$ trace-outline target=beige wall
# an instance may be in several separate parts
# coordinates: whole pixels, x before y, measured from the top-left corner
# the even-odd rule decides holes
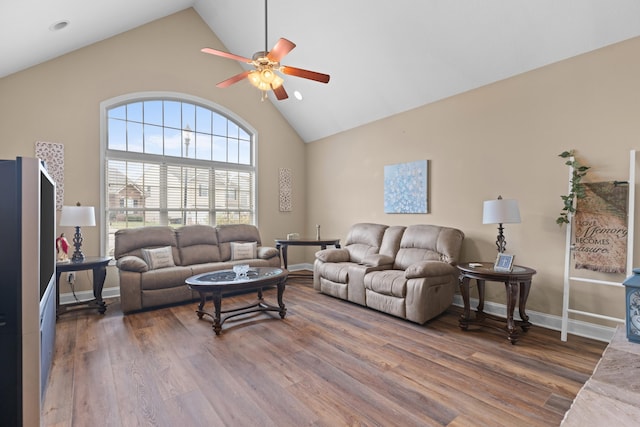
[[[242,71],[237,62],[200,53],[202,47],[225,48],[192,8],[18,73],[0,79],[0,158],[14,158],[18,156],[34,156],[34,142],[45,141],[63,143],[65,150],[65,205],[79,201],[84,205],[100,206],[100,154],[99,103],[105,100],[128,93],[148,91],[164,91],[184,93],[209,100],[220,105],[246,120],[258,133],[257,153],[259,178],[258,197],[259,208],[258,217],[262,238],[266,244],[294,229],[303,229],[305,217],[304,189],[305,185],[304,156],[305,145],[270,102],[261,102],[260,93],[244,81],[228,89],[217,89],[216,83]],[[280,213],[278,201],[278,169],[285,167],[293,170],[293,213]],[[98,255],[100,231],[96,228],[83,228],[84,243],[83,247],[85,255]],[[112,286],[115,272],[109,272],[107,286]],[[74,231],[61,229],[70,237]],[[85,279],[81,273],[77,279]]]
[[[353,222],[378,222],[388,224],[430,223],[461,228],[466,234],[462,257],[464,261],[494,261],[497,226],[482,224],[482,202],[500,196],[519,199],[522,223],[505,225],[508,252],[516,254],[516,262],[537,269],[527,309],[560,316],[562,304],[565,230],[554,223],[563,205],[560,197],[568,189],[568,169],[558,154],[565,150],[576,149],[579,160],[593,167],[588,180],[628,180],[630,149],[640,149],[640,78],[639,38],[555,64],[309,144],[307,150],[307,229],[321,223],[325,235],[344,237]],[[383,165],[420,160],[430,159],[429,194],[429,215],[388,215],[383,212]],[[624,317],[624,289],[578,284],[572,291],[573,308],[597,311],[610,316]],[[504,290],[498,284],[491,286],[491,299],[504,304]],[[602,280],[621,280],[625,276],[605,275]]]
[[[312,235],[316,224],[321,224],[323,237],[345,237],[351,223],[365,221],[393,224],[431,223],[458,227],[466,233],[462,260],[493,260],[496,226],[481,224],[482,201],[501,196],[519,199],[523,223],[505,226],[509,252],[515,253],[517,262],[537,269],[528,309],[556,315],[561,313],[565,232],[555,224],[567,186],[568,169],[557,155],[565,149],[576,149],[580,160],[593,167],[590,180],[628,179],[629,150],[640,147],[638,118],[640,85],[639,38],[558,63],[343,133],[305,145],[269,102],[259,102],[259,94],[245,82],[223,91],[214,84],[242,70],[234,61],[219,59],[198,52],[201,47],[225,48],[192,9],[187,10],[7,77],[0,79],[0,159],[34,155],[34,141],[51,141],[65,144],[65,204],[80,202],[99,206],[99,102],[131,92],[152,91],[179,92],[211,100],[248,121],[258,131],[259,225],[265,243],[294,230]],[[383,165],[430,159],[429,215],[391,215],[383,213]],[[575,307],[623,317],[623,291],[580,284],[572,293]],[[294,212],[278,212],[278,168],[292,168],[294,183]],[[98,227],[84,229],[86,255],[99,253]],[[291,263],[312,262],[315,248],[290,251]],[[491,286],[491,299],[503,303],[504,292],[497,286]],[[115,272],[108,273],[109,286],[114,286]]]

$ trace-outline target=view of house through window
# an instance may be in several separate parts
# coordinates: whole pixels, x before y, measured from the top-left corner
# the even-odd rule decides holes
[[[183,100],[165,99],[145,99],[117,105],[106,109],[107,130],[105,156],[105,177],[107,254],[113,255],[115,232],[119,229],[158,225],[181,226],[185,224],[202,224],[219,225],[233,223],[255,223],[255,172],[253,138],[239,123],[208,107]]]

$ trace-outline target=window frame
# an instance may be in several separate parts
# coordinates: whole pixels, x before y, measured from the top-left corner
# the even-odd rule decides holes
[[[216,170],[223,169],[230,169],[227,165],[232,165],[232,170],[245,171],[250,171],[254,173],[253,184],[253,219],[254,225],[258,225],[258,202],[259,198],[258,191],[258,164],[257,151],[258,135],[257,130],[241,117],[229,110],[209,100],[184,93],[161,91],[152,91],[150,92],[135,92],[108,99],[100,103],[100,199],[99,203],[100,251],[102,255],[109,254],[109,233],[107,228],[108,220],[107,214],[108,206],[108,195],[106,189],[107,180],[106,173],[106,166],[108,147],[108,110],[123,105],[132,103],[157,100],[183,102],[188,103],[208,109],[227,118],[231,122],[243,129],[250,136],[250,160],[249,165],[191,158],[185,158],[177,157],[183,165],[191,167],[202,167],[206,165]],[[122,156],[109,155],[109,159],[125,158],[130,161],[139,161],[148,160],[152,154],[122,151]],[[157,159],[162,159],[163,155],[155,155]],[[116,150],[110,152],[112,155]]]

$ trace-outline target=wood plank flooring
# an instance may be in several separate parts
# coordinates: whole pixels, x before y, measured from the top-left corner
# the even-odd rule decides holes
[[[461,331],[456,324],[460,311],[454,307],[425,325],[418,325],[315,292],[309,278],[298,277],[289,280],[285,294],[288,315],[282,321],[276,313],[250,315],[226,322],[221,336],[215,337],[209,320],[198,320],[193,303],[123,316],[117,300],[110,300],[106,316],[85,312],[62,315],[57,323],[56,352],[44,404],[42,426],[449,426],[558,426],[576,394],[591,374],[607,344],[573,336],[564,344],[556,332],[534,326],[513,346],[500,331],[486,328]],[[223,308],[253,299],[254,293],[224,298]],[[264,297],[274,302],[275,290],[267,290]]]

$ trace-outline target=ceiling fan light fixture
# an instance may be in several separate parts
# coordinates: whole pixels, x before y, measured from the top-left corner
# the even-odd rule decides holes
[[[265,91],[279,88],[283,84],[284,80],[279,76],[275,72],[275,71],[269,68],[258,70],[254,70],[250,71],[247,77],[252,85],[260,90]]]

